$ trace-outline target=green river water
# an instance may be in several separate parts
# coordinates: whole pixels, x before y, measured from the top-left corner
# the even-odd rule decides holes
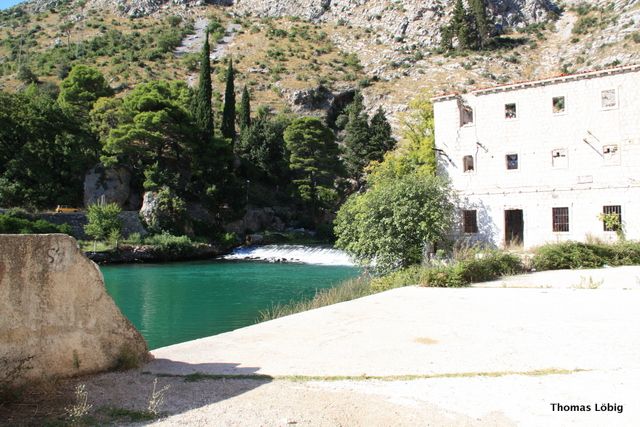
[[[151,349],[217,334],[254,324],[260,312],[275,304],[312,297],[317,290],[334,286],[346,279],[357,276],[358,271],[355,267],[255,262],[206,261],[198,262],[147,265],[121,265],[101,267],[105,280],[107,290],[126,317],[134,324],[146,339]]]

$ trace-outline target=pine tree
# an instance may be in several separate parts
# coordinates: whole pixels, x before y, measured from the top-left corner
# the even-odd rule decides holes
[[[235,109],[236,108],[235,101],[234,72],[232,59],[230,59],[226,75],[226,84],[224,104],[222,118],[221,129],[222,135],[226,138],[235,139],[236,134],[235,127],[235,118],[236,114]]]
[[[487,16],[486,5],[484,0],[470,0],[470,9],[472,18],[474,22],[474,32],[476,48],[480,49],[484,48],[490,36],[490,22]]]
[[[246,86],[245,86],[242,94],[240,110],[238,113],[239,125],[241,130],[251,127],[251,117],[250,96],[249,92]]]
[[[201,58],[201,64],[198,88],[195,96],[195,100],[193,108],[193,115],[197,125],[201,132],[201,139],[204,146],[212,141],[214,132],[214,125],[212,109],[212,93],[209,38],[207,33],[205,37],[205,41],[202,49]]]
[[[396,141],[392,135],[392,128],[386,117],[386,115],[382,107],[379,107],[375,115],[372,117],[370,125],[370,136],[368,154],[368,161],[382,161],[385,153],[393,149],[396,145]]]

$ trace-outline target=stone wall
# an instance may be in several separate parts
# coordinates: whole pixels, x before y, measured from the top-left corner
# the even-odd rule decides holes
[[[4,361],[32,357],[29,364],[32,368],[24,372],[23,380],[51,377],[65,377],[107,370],[117,365],[123,354],[144,360],[148,357],[147,346],[142,336],[122,314],[106,291],[101,273],[97,266],[82,254],[73,238],[66,235],[51,234],[47,235],[0,235],[0,334],[0,356]]]

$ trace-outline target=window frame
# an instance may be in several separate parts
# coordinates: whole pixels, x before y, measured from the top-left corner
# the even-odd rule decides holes
[[[555,116],[559,116],[566,115],[567,113],[567,96],[565,95],[559,95],[557,96],[552,96],[552,115]],[[554,109],[555,103],[554,105],[554,100],[559,98],[563,98],[564,102],[564,107],[562,111],[555,112]]]
[[[461,123],[460,127],[470,127],[475,126],[475,111],[473,107],[466,105],[462,104],[460,110],[460,123]],[[470,121],[465,122],[465,111],[470,111],[470,115],[471,119]]]
[[[463,166],[463,173],[466,174],[471,174],[475,173],[476,170],[475,159],[473,155],[464,155],[462,160]],[[469,157],[471,160],[471,169],[466,169],[467,163],[466,161]]]
[[[555,233],[570,233],[570,214],[569,207],[552,207],[552,231]],[[566,221],[560,221],[564,219]]]
[[[605,166],[619,166],[621,163],[621,149],[620,144],[607,144],[602,146],[602,150],[603,164]],[[613,148],[615,147],[615,155],[607,157],[607,155],[612,153],[605,150]]]
[[[520,170],[520,166],[519,157],[518,153],[506,153],[505,156],[505,164],[506,170],[512,172]],[[515,156],[516,167],[514,168],[510,168],[509,165],[509,156]]]
[[[505,121],[514,121],[518,120],[519,116],[519,106],[517,102],[508,102],[504,104],[503,115]],[[515,113],[514,117],[508,117],[507,114],[507,106],[510,106],[508,105],[513,105],[515,109]]]
[[[620,227],[616,228],[608,228],[604,220],[602,221],[603,225],[603,232],[615,232],[619,231],[619,230],[622,225],[622,205],[603,205],[602,213],[605,215],[613,213],[616,213],[618,216]]]
[[[477,209],[462,209],[463,223],[463,230],[464,234],[477,234],[479,231],[477,216]],[[472,219],[473,220],[469,221],[471,218],[466,215],[472,215]]]
[[[602,111],[606,111],[613,110],[617,109],[619,105],[619,96],[618,89],[616,88],[610,88],[608,89],[604,89],[600,90],[600,99],[599,97],[600,104],[600,108]],[[609,91],[613,91],[615,98],[615,105],[611,106],[604,106],[602,100],[603,102],[603,100],[602,96],[604,92],[608,92]]]

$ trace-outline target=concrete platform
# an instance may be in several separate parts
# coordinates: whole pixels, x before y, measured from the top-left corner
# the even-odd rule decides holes
[[[198,372],[212,374],[261,374],[275,376],[379,376],[473,374],[491,372],[527,372],[537,370],[615,370],[640,368],[640,333],[640,292],[636,290],[580,289],[520,289],[486,288],[444,289],[408,287],[283,318],[219,335],[154,350],[155,360],[144,369],[154,373],[185,374]]]

